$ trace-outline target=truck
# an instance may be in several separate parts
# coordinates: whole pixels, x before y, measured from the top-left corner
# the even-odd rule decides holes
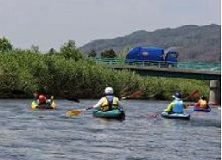
[[[129,50],[126,56],[126,63],[131,64],[144,64],[148,65],[153,64],[160,64],[163,66],[176,66],[176,64],[178,60],[178,52],[177,52],[174,50],[164,50],[163,48],[155,47],[145,47],[137,46],[139,47],[135,47]]]

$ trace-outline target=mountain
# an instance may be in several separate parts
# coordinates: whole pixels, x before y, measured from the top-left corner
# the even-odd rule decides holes
[[[144,30],[140,30],[128,35],[111,39],[105,39],[95,40],[86,44],[78,49],[86,53],[94,49],[97,53],[97,55],[100,55],[101,51],[109,49],[113,49],[117,54],[121,52],[125,47],[145,46],[160,47],[166,49],[170,47],[174,47],[179,53],[179,61],[193,61],[216,62],[220,62],[221,58],[221,25],[212,24],[210,25],[199,26],[197,25],[186,25],[173,29],[169,28],[161,29],[150,32]]]

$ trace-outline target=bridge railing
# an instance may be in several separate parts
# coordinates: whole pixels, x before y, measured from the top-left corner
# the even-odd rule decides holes
[[[166,62],[162,61],[156,61],[140,60],[131,59],[129,60],[130,59],[120,58],[95,58],[94,60],[98,63],[102,63],[110,65],[134,65],[143,67],[148,66],[156,66],[161,67],[166,65]],[[170,63],[168,64],[172,64],[174,63]]]
[[[190,69],[206,70],[215,71],[221,71],[221,65],[220,63],[216,63],[200,62],[179,62],[177,67],[179,68]]]
[[[124,66],[129,65],[133,65],[139,67],[150,67],[167,68],[169,67],[172,68],[191,69],[213,71],[221,71],[221,64],[219,63],[198,62],[173,62],[157,61],[139,60],[134,59],[116,58],[93,58],[94,61],[96,61],[96,63],[100,63],[110,65],[120,65]]]

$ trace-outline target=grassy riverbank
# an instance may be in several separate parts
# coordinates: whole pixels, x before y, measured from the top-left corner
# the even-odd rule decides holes
[[[171,95],[176,91],[180,91],[183,93],[184,97],[196,89],[200,90],[201,94],[208,95],[209,91],[209,82],[207,81],[190,80],[186,79],[150,77],[142,77],[132,72],[126,71],[118,71],[106,68],[93,62],[84,57],[74,46],[67,45],[62,46],[59,52],[51,52],[44,54],[37,51],[14,49],[7,51],[0,51],[0,98],[16,98],[20,97],[27,98],[32,97],[32,92],[35,90],[39,90],[44,87],[47,93],[55,95],[55,97],[63,97],[92,98],[97,98],[103,95],[104,88],[107,86],[111,86],[115,89],[115,94],[120,97],[122,96],[129,95],[135,91],[142,90],[143,94],[141,98],[146,99],[171,100]],[[21,91],[21,93],[13,91]]]

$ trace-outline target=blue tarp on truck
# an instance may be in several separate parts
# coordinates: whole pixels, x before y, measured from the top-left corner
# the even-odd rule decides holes
[[[164,53],[164,49],[163,48],[153,47],[143,47],[137,46],[139,47],[135,47],[131,49],[130,49],[126,56],[126,61],[129,62],[144,61],[161,62],[161,61],[163,62],[172,63],[177,62],[178,53],[174,51],[169,51],[166,53]]]
[[[155,47],[135,47],[131,49],[128,53],[126,57],[127,60],[137,60],[154,61],[164,61],[164,49]]]

